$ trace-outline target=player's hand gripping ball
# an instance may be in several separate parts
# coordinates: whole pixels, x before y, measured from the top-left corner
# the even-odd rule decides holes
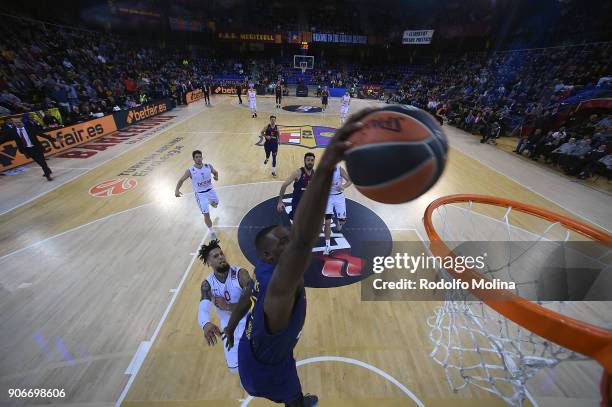
[[[352,146],[345,154],[345,158],[348,174],[358,190],[370,199],[383,203],[397,204],[407,202],[419,197],[432,187],[442,174],[446,163],[448,147],[447,139],[441,127],[433,116],[424,111],[410,105],[394,105],[372,111],[359,120],[365,125],[349,137]]]

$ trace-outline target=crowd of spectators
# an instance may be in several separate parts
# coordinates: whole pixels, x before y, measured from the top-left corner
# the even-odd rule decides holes
[[[12,19],[10,24],[0,26],[0,115],[53,108],[60,109],[64,125],[111,113],[117,110],[133,107],[152,99],[166,97],[173,98],[177,104],[184,103],[186,93],[201,86],[204,81],[211,80],[206,70],[198,68],[209,65],[199,60],[189,58],[175,50],[156,47],[142,47],[108,34],[78,30],[72,30],[25,20]]]
[[[556,129],[551,129],[546,132],[540,127],[536,128],[533,133],[524,135],[520,137],[516,147],[513,151],[517,154],[527,153],[528,157],[535,161],[543,158],[544,162],[559,167],[568,175],[584,179],[590,177],[594,172],[603,173],[609,176],[612,168],[612,156],[610,152],[612,145],[612,115],[602,116],[593,114],[586,118],[576,114],[570,116],[563,126]]]
[[[596,121],[597,116],[581,121],[579,114],[571,115],[569,109],[576,107],[576,98],[586,94],[590,98],[612,96],[611,68],[609,64],[612,47],[610,43],[498,53],[492,56],[473,54],[440,63],[429,72],[407,76],[387,98],[387,102],[411,104],[427,110],[438,117],[445,116],[450,123],[469,132],[480,135],[482,143],[491,142],[503,135],[514,135],[522,138],[515,150],[518,154],[528,151],[532,159],[537,160],[542,155],[550,162],[561,167],[567,174],[585,178],[589,176],[592,169],[604,165],[609,173],[612,167],[609,152],[612,147],[612,124],[609,115]],[[560,154],[556,149],[573,139],[572,143],[563,147]]]
[[[592,97],[612,96],[610,57],[612,50],[611,42],[586,45],[492,53],[475,53],[437,58],[424,65],[353,65],[341,60],[318,60],[315,70],[310,72],[311,82],[319,86],[347,88],[354,96],[361,84],[381,84],[386,91],[382,97],[389,103],[411,104],[429,110],[439,118],[445,117],[449,123],[480,136],[482,142],[494,142],[497,137],[514,134],[523,137],[516,149],[517,154],[526,151],[536,160],[541,156],[560,166],[570,174],[584,177],[590,173],[570,159],[574,155],[579,160],[589,160],[603,151],[601,146],[609,144],[610,120],[605,119],[584,128],[574,124],[561,133],[559,119],[564,113],[563,105],[576,96],[587,93]],[[269,59],[221,59],[205,58],[171,47],[140,45],[109,34],[70,29],[13,18],[11,24],[0,26],[0,115],[52,108],[60,109],[64,125],[111,113],[117,110],[133,107],[155,98],[172,98],[176,104],[185,103],[185,94],[207,83],[210,87],[240,85],[244,89],[253,84],[260,92],[273,93],[277,82],[285,83],[293,67],[289,61]],[[577,138],[575,151],[566,145],[561,151],[569,157],[554,154],[572,138]],[[56,120],[50,115],[46,120],[53,127]]]

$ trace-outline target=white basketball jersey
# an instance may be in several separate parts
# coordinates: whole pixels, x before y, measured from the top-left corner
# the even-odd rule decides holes
[[[342,192],[341,187],[343,183],[343,178],[342,178],[339,164],[338,166],[337,164],[332,177],[332,182],[330,190],[330,194],[338,194]]]
[[[349,107],[351,97],[347,95],[344,95],[341,102],[343,107]]]
[[[212,297],[224,297],[227,302],[231,304],[234,304],[238,302],[242,294],[243,290],[240,286],[238,273],[239,275],[240,266],[231,266],[225,282],[220,282],[215,275],[213,271],[206,279],[211,288]],[[223,326],[226,326],[231,315],[231,311],[222,310],[215,307]]]
[[[190,166],[189,170],[191,174],[192,185],[195,192],[203,192],[212,188],[211,170],[209,164],[203,164],[202,168],[198,168],[194,166]]]
[[[256,91],[251,89],[251,90],[248,91],[248,96],[249,100],[255,100],[256,98]]]

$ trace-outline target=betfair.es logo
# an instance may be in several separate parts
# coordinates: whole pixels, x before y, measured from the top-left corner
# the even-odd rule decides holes
[[[158,103],[160,104],[147,105],[137,109],[133,109],[128,112],[128,115],[126,120],[128,124],[132,124],[132,122],[137,122],[164,112],[167,110],[166,103]]]

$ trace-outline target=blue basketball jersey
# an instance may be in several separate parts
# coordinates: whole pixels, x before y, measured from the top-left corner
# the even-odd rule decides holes
[[[297,343],[304,324],[306,312],[306,296],[304,288],[299,294],[293,308],[293,312],[285,329],[272,335],[266,327],[263,305],[268,284],[274,270],[275,265],[259,261],[255,269],[255,280],[252,286],[251,309],[247,318],[246,328],[240,341],[238,353],[239,359],[239,372],[242,385],[249,394],[253,396],[266,398],[275,402],[290,402],[298,398],[301,394],[301,387],[297,373],[296,364],[293,354],[293,350]]]
[[[292,202],[292,211],[290,215],[291,219],[297,210],[297,207],[303,194],[308,186],[311,180],[314,175],[314,169],[310,175],[306,172],[304,167],[300,168],[301,173],[299,178],[295,181],[293,185]]]
[[[265,131],[265,135],[269,137],[271,138],[269,139],[264,142],[270,145],[278,145],[279,139],[280,137],[278,127],[276,124],[273,128],[269,123]]]

